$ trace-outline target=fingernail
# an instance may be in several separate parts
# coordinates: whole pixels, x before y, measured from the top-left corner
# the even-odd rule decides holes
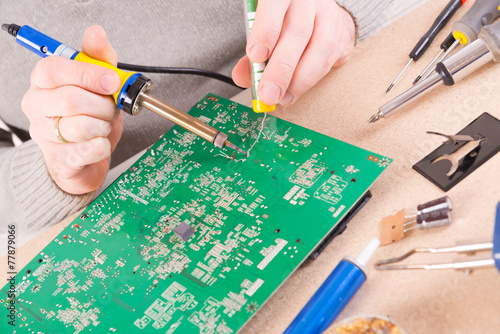
[[[116,91],[116,85],[117,79],[115,74],[109,73],[110,74],[106,74],[101,77],[100,82],[102,89],[110,93],[115,93]]]
[[[277,103],[281,94],[281,88],[275,84],[273,83],[265,83],[261,89],[260,88],[259,97],[260,99],[272,103],[266,103],[272,105],[273,105]]]
[[[279,103],[281,105],[285,106],[289,104],[293,101],[294,97],[294,95],[288,91],[287,91],[284,96]]]
[[[266,47],[262,45],[256,45],[251,48],[249,55],[252,62],[264,62],[268,57],[269,53],[269,49]]]

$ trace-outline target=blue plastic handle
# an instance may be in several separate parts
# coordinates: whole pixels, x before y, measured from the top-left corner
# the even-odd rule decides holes
[[[497,206],[495,225],[494,231],[493,244],[493,257],[498,271],[500,271],[500,201]]]
[[[351,262],[344,259],[338,265],[325,281],[322,285],[286,330],[283,334],[318,334],[324,331],[340,313],[366,280],[364,272],[357,266]]]

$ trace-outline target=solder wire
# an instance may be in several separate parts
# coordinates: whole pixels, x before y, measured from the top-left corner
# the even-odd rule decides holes
[[[257,137],[251,146],[247,151],[247,155],[246,158],[235,160],[233,156],[230,156],[226,154],[223,152],[221,152],[215,155],[216,156],[221,156],[228,159],[232,160],[236,162],[244,160],[250,156],[250,152],[258,141],[259,141],[262,134],[267,116],[267,113],[264,113],[264,115],[260,125],[260,128],[259,133]]]
[[[267,118],[267,113],[265,113],[263,118],[262,121],[260,130],[258,135],[256,139],[249,149],[247,151],[247,158],[250,154],[250,152],[258,141],[259,141],[262,134],[266,118]]]

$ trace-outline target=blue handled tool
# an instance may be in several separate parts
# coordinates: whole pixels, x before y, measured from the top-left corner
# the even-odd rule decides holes
[[[367,279],[364,267],[380,244],[379,239],[373,239],[364,249],[357,258],[345,257],[337,266],[285,331],[284,334],[300,333],[301,334],[313,334],[323,332],[335,319]]]
[[[210,142],[216,146],[222,148],[227,146],[246,155],[248,153],[231,143],[228,139],[228,135],[183,112],[180,110],[169,105],[150,94],[152,85],[152,81],[140,73],[134,72],[125,72],[105,62],[91,58],[87,55],[72,48],[40,32],[27,25],[21,26],[14,24],[3,24],[2,29],[6,31],[11,35],[15,37],[17,42],[24,47],[42,57],[54,56],[58,56],[73,60],[84,62],[108,68],[116,72],[119,76],[121,80],[121,86],[118,92],[112,95],[117,106],[122,110],[131,115],[136,115],[144,107],[169,120],[178,125]]]

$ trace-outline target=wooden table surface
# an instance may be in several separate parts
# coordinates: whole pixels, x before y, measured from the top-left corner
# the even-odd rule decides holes
[[[412,165],[439,146],[442,139],[425,133],[430,130],[454,135],[485,111],[500,119],[500,66],[491,63],[452,87],[440,87],[398,114],[374,124],[368,124],[367,119],[384,103],[409,87],[414,79],[439,50],[438,46],[450,30],[451,24],[439,34],[432,47],[419,62],[413,64],[395,88],[386,96],[385,89],[408,61],[408,53],[448,0],[431,1],[359,44],[348,64],[334,70],[296,104],[287,108],[279,108],[274,115],[322,133],[393,158],[394,162],[371,188],[374,196],[349,224],[347,230],[328,247],[316,261],[304,263],[260,310],[241,332],[242,334],[259,333],[282,333],[336,265],[346,255],[356,256],[371,239],[379,236],[381,217],[393,214],[403,208],[415,208],[418,204],[443,196],[443,192],[412,169]],[[500,329],[500,273],[494,269],[478,270],[469,275],[451,270],[435,271],[375,271],[373,261],[401,255],[412,248],[423,246],[448,246],[460,240],[492,237],[495,208],[500,198],[500,153],[447,193],[453,201],[453,225],[426,231],[415,231],[401,241],[380,248],[367,266],[368,280],[337,319],[359,315],[370,314],[387,316],[399,324],[408,333],[498,333]],[[60,232],[71,221],[70,217],[18,249],[16,266],[20,269]],[[450,260],[458,255],[415,258],[415,262]],[[5,282],[6,258],[2,257],[1,262],[0,281]],[[469,0],[457,15],[462,15],[473,3]]]

